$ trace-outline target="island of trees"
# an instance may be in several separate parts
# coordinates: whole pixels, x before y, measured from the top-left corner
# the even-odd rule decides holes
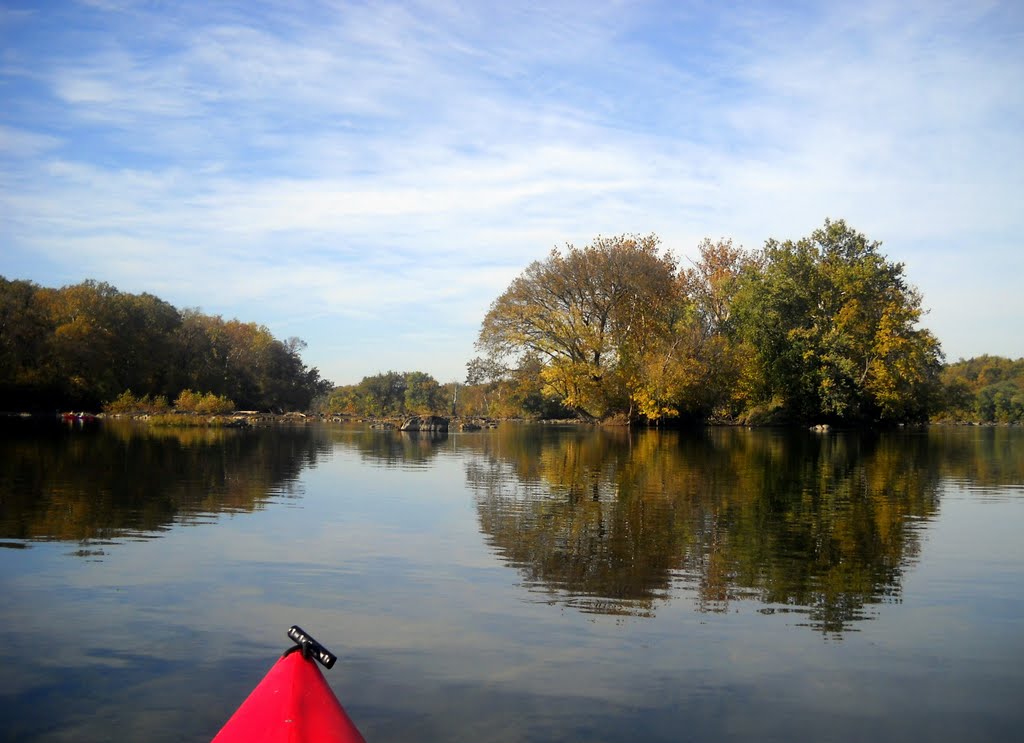
[[[880,425],[936,420],[1018,423],[1024,421],[1024,361],[986,356],[946,365],[936,336],[922,326],[922,295],[907,281],[902,264],[889,261],[876,243],[841,221],[829,221],[800,240],[768,240],[761,250],[745,250],[724,239],[702,241],[695,261],[682,266],[654,235],[601,237],[581,249],[571,245],[529,265],[493,303],[482,322],[477,342],[480,355],[469,362],[465,381],[442,384],[425,372],[387,372],[365,377],[359,384],[335,387],[301,361],[302,340],[277,340],[264,326],[178,309],[149,294],[131,295],[94,280],[56,290],[0,277],[0,410],[169,404],[197,409],[312,410],[323,414],[389,417],[416,414],[542,418],[563,418],[655,424],[697,422]]]
[[[493,303],[480,328],[477,346],[482,355],[469,362],[466,386],[442,385],[421,372],[380,374],[334,391],[325,405],[332,411],[384,416],[441,411],[452,401],[467,415],[560,417],[654,423],[684,422],[801,423],[864,425],[922,422],[937,418],[964,421],[1020,422],[1024,417],[1024,362],[988,356],[945,366],[939,342],[922,324],[922,296],[906,279],[903,265],[887,260],[876,243],[841,221],[828,221],[800,240],[769,240],[760,251],[746,251],[725,240],[702,242],[696,262],[682,267],[654,235],[599,238],[584,248],[569,246],[529,265]]]

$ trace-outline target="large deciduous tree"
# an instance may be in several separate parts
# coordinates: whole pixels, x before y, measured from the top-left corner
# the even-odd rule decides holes
[[[794,418],[857,421],[900,421],[926,418],[936,390],[942,355],[937,339],[927,330],[917,327],[923,313],[920,294],[905,281],[903,264],[888,261],[879,250],[880,243],[868,240],[841,221],[826,221],[824,227],[797,242],[768,240],[761,265],[748,272],[736,302],[740,316],[736,332],[754,351],[751,383],[755,400],[779,402]]]
[[[618,408],[625,409],[634,395],[637,376],[653,334],[664,326],[666,310],[677,296],[675,259],[659,251],[658,237],[626,235],[610,238],[598,238],[582,249],[570,245],[563,251],[553,249],[546,260],[533,262],[491,306],[483,322],[476,345],[493,359],[518,358],[532,354],[544,361],[541,376],[546,385],[578,413],[599,418]]]

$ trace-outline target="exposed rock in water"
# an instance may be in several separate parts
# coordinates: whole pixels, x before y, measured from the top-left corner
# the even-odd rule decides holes
[[[471,418],[469,419],[457,419],[455,423],[458,430],[468,432],[481,430],[485,428],[490,429],[498,428],[498,422],[488,418]]]
[[[443,417],[430,415],[428,416],[418,416],[407,419],[400,428],[401,431],[407,431],[448,432],[449,423],[449,419]]]

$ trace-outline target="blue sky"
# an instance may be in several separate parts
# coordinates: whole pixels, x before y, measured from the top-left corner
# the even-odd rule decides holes
[[[927,318],[950,360],[982,353],[1024,357],[1024,8],[1020,2],[648,2],[514,3],[482,2],[142,2],[107,0],[56,3],[0,2],[0,274],[56,287],[94,277],[131,293],[150,292],[176,305],[264,324],[278,337],[299,336],[309,343],[304,359],[338,384],[390,369],[427,371],[443,382],[463,378],[481,319],[491,303],[526,266],[559,244],[584,245],[598,235],[653,232],[684,262],[703,237],[729,237],[748,248],[808,234],[830,216],[876,238],[924,295]]]

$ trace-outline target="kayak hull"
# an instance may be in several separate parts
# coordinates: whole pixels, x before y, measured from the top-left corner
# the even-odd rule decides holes
[[[298,652],[291,652],[279,659],[215,737],[212,743],[333,743],[365,743],[364,739],[337,699],[316,663]]]

